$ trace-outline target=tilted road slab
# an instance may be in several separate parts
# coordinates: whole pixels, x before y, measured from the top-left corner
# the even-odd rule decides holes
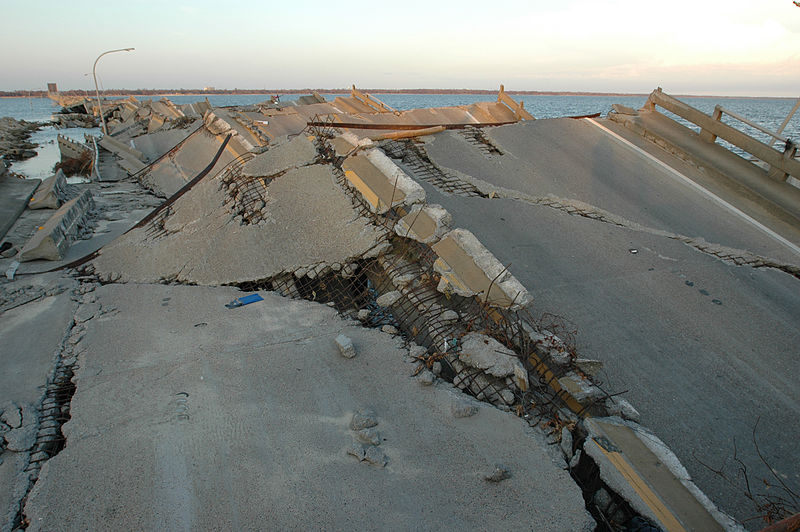
[[[736,266],[666,237],[620,227],[553,209],[512,200],[445,196],[426,184],[429,201],[442,204],[453,216],[453,225],[468,228],[504,264],[510,264],[515,276],[531,292],[535,313],[550,312],[566,318],[569,330],[574,330],[580,355],[604,361],[605,371],[599,378],[610,392],[628,391],[625,396],[642,414],[642,421],[673,449],[701,488],[725,511],[741,519],[750,518],[754,510],[740,489],[735,488],[700,464],[699,460],[716,467],[733,458],[735,438],[740,459],[744,459],[752,478],[768,478],[771,474],[757,456],[751,438],[758,417],[758,443],[763,456],[795,488],[800,480],[792,465],[800,461],[800,453],[793,435],[786,431],[800,415],[800,399],[794,377],[800,370],[796,347],[800,342],[800,280],[780,271]]]
[[[487,135],[505,154],[488,157],[455,133],[439,134],[426,148],[434,162],[480,179],[499,188],[512,189],[531,196],[553,196],[584,202],[646,227],[692,237],[702,237],[707,241],[750,251],[799,264],[800,257],[723,207],[698,192],[635,151],[586,121],[563,118],[522,122],[488,130]],[[786,237],[800,245],[800,231],[796,228],[786,228],[792,233]]]
[[[39,179],[20,179],[6,175],[0,178],[0,240],[4,237],[20,215],[25,209],[30,199],[41,183]]]
[[[540,434],[516,417],[483,404],[472,417],[455,417],[452,402],[466,399],[444,384],[423,387],[412,376],[400,339],[344,321],[331,308],[313,303],[287,300],[262,291],[265,300],[229,311],[224,304],[243,294],[236,289],[153,285],[108,285],[97,289],[98,302],[117,309],[89,320],[83,340],[69,424],[63,426],[68,446],[46,464],[25,508],[33,530],[59,528],[144,529],[162,528],[289,529],[474,529],[593,530],[579,491]],[[369,465],[346,453],[355,440],[350,418],[359,409],[372,409],[378,424],[377,451],[389,459],[385,467]],[[344,359],[333,341],[341,332],[353,340],[357,357]],[[499,462],[511,472],[510,478],[495,483],[485,480]]]

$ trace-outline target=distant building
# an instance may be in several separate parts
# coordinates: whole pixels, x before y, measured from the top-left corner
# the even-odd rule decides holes
[[[207,87],[205,87],[204,86],[203,91],[214,91],[215,89],[215,87],[211,86]]]

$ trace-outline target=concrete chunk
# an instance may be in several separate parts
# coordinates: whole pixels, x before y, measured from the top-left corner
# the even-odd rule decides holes
[[[377,426],[378,422],[375,413],[370,410],[362,410],[354,413],[351,419],[349,426],[351,430],[356,431]]]
[[[382,172],[395,188],[403,192],[405,199],[403,203],[409,206],[424,201],[426,196],[423,188],[415,181],[407,175],[387,156],[380,149],[371,149],[366,152],[366,157],[376,168]]]
[[[579,402],[585,404],[600,398],[604,395],[604,392],[595,386],[589,381],[583,378],[574,372],[570,372],[559,380],[559,384]]]
[[[376,466],[380,467],[384,467],[388,463],[388,459],[386,455],[378,447],[374,446],[369,446],[365,452],[364,461]]]
[[[479,333],[470,333],[461,338],[461,350],[459,354],[459,359],[468,366],[483,370],[496,378],[511,377],[515,385],[522,391],[527,391],[529,384],[527,372],[514,352],[506,348],[497,341],[490,337]]]
[[[627,399],[610,397],[612,398],[607,398],[605,403],[609,413],[609,415],[621,417],[623,419],[639,423],[640,419],[640,414]]]
[[[308,165],[312,163],[318,155],[315,145],[306,136],[297,136],[289,142],[273,147],[263,153],[258,155],[246,163],[242,170],[243,175],[253,177],[271,176],[291,168]]]
[[[382,307],[389,307],[395,304],[401,297],[400,291],[392,291],[382,295],[375,300],[377,304]]]
[[[380,434],[376,428],[372,427],[367,427],[354,431],[354,434],[357,440],[365,444],[375,446],[380,445],[381,441]]]
[[[346,358],[352,358],[356,356],[356,352],[351,339],[344,335],[340,334],[335,338],[335,342],[340,351],[341,355]]]

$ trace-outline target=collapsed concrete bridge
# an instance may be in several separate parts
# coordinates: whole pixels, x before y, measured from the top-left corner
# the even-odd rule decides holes
[[[95,378],[105,371],[124,377],[146,367],[137,388],[150,391],[151,379],[170,368],[186,368],[170,387],[180,386],[175,415],[163,404],[163,420],[218,422],[190,407],[196,396],[212,405],[222,401],[227,385],[212,391],[188,378],[211,376],[262,396],[262,404],[289,406],[205,358],[208,351],[242,350],[251,368],[261,367],[253,355],[264,345],[303,345],[303,337],[312,338],[315,352],[324,353],[323,335],[309,335],[309,326],[331,331],[331,316],[269,298],[269,310],[257,311],[236,327],[243,336],[250,327],[269,340],[218,342],[213,336],[225,335],[209,305],[242,289],[325,303],[346,318],[358,353],[367,345],[371,367],[391,368],[380,387],[387,394],[395,364],[381,357],[385,339],[358,331],[357,322],[412,342],[406,354],[415,384],[454,387],[549,430],[596,520],[611,527],[643,515],[666,530],[704,530],[736,527],[694,484],[693,478],[725,511],[736,514],[739,496],[689,460],[699,448],[716,449],[711,458],[721,456],[729,439],[748,432],[753,413],[760,410],[779,423],[792,423],[792,388],[784,378],[798,362],[789,355],[775,357],[744,380],[742,357],[766,342],[774,353],[791,353],[796,341],[796,290],[798,227],[789,213],[764,215],[768,197],[738,196],[737,189],[648,144],[609,120],[535,120],[500,90],[498,101],[461,107],[398,112],[359,90],[329,103],[314,95],[291,105],[264,104],[243,108],[181,108],[127,100],[101,143],[131,177],[168,201],[141,223],[79,264],[81,279],[106,285],[80,297],[82,317],[71,325],[59,366],[75,372],[76,393],[64,436],[77,442],[51,459],[46,449],[29,462],[45,464],[21,514],[32,521],[66,515],[78,523],[95,515],[77,515],[58,493],[81,477],[97,444],[112,448],[133,434],[110,417],[97,416],[94,404],[121,382]],[[183,485],[202,483],[203,468],[186,471],[180,456],[196,452],[186,442],[203,434],[198,425],[166,425],[153,418],[154,434],[133,446],[140,455],[156,444],[155,458]],[[127,338],[121,352],[137,352],[131,366],[124,356],[103,361],[98,355],[124,319],[146,320],[147,308],[127,302],[140,289],[150,304],[168,308],[176,298],[177,315],[164,314],[166,328],[152,322],[146,348]],[[398,460],[421,441],[379,445],[356,430],[354,456],[406,478],[411,462]],[[142,505],[154,489],[162,489],[177,511],[152,523],[190,523],[200,515],[191,501],[203,494],[170,487],[158,476],[129,486]],[[537,528],[581,528],[586,516],[570,507],[553,521],[522,511],[514,519],[534,518]],[[772,465],[792,458],[792,443],[770,427],[768,452]],[[178,331],[206,330],[212,335],[198,341],[180,332],[175,358],[158,343]],[[311,359],[297,371],[310,372],[328,383],[347,368],[326,362],[323,376]],[[541,319],[553,309],[576,323],[579,352],[557,320]],[[337,398],[326,419],[340,417],[358,405]],[[673,171],[696,183],[723,203],[680,184]],[[290,369],[271,357],[268,364],[281,368],[264,379],[287,379]],[[230,489],[224,520],[241,504],[237,490]],[[503,467],[487,476],[522,487]],[[294,465],[296,439],[277,446]],[[131,462],[115,464],[116,477],[131,478]],[[364,517],[336,511],[331,526]],[[305,487],[287,490],[300,500],[316,500]],[[456,420],[475,407],[469,402],[451,408]],[[707,382],[719,364],[731,373],[717,382]],[[700,442],[675,437],[676,427],[686,427]],[[770,237],[736,212],[745,214],[781,238]],[[259,481],[272,503],[285,497]],[[405,501],[402,520],[422,501]],[[103,512],[115,504],[111,497],[92,510]],[[312,441],[335,437],[300,431]],[[732,382],[752,393],[731,395]],[[627,388],[630,403],[612,395]],[[121,409],[132,407],[132,396],[121,398]],[[309,416],[320,404],[309,404],[302,408]],[[248,450],[243,460],[264,460]],[[135,415],[160,408],[153,402]],[[379,411],[400,415],[381,402]],[[83,435],[105,434],[95,442]],[[376,389],[359,400],[383,393]]]

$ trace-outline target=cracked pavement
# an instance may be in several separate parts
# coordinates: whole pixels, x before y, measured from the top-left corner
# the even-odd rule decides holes
[[[773,477],[758,457],[753,441],[753,428],[760,417],[757,434],[758,448],[783,481],[797,492],[800,476],[793,464],[800,462],[800,450],[791,429],[800,415],[800,394],[794,376],[800,373],[800,289],[800,256],[671,177],[667,173],[586,122],[568,119],[552,119],[496,127],[484,132],[493,149],[485,149],[454,131],[426,139],[423,148],[441,171],[480,191],[480,196],[439,189],[399,161],[395,161],[424,186],[430,203],[439,203],[452,214],[455,226],[468,228],[532,292],[534,313],[549,312],[566,318],[582,356],[602,360],[605,368],[599,378],[610,392],[621,392],[642,413],[642,421],[673,449],[698,484],[723,510],[741,520],[757,512],[744,493],[744,485],[733,487],[700,462],[734,475],[734,442],[752,481]],[[708,177],[664,151],[656,156],[751,213],[797,244],[799,232],[735,196],[723,183],[708,183]]]

